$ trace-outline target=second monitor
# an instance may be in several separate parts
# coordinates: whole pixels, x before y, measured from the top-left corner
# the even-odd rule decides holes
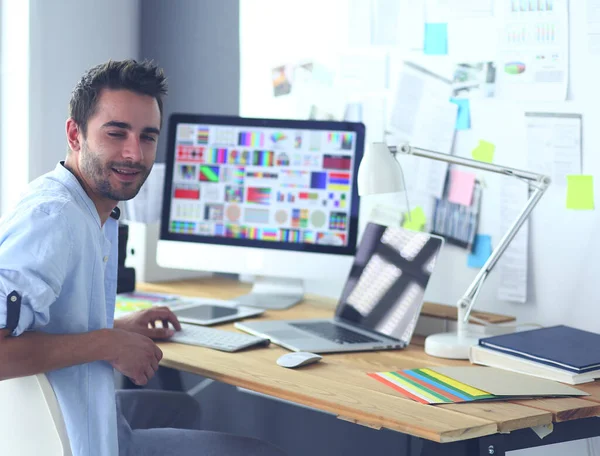
[[[364,146],[364,124],[347,122],[311,121],[174,114],[169,119],[166,176],[160,237],[157,248],[157,261],[162,267],[256,275],[252,293],[236,299],[241,304],[265,308],[286,308],[302,299],[305,279],[323,279],[346,276],[356,250],[359,205],[356,178]]]

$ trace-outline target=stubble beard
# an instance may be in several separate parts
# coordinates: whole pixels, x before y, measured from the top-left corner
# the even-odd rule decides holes
[[[90,149],[86,141],[82,144],[81,155],[81,171],[94,186],[95,192],[104,198],[110,199],[116,201],[124,201],[132,199],[137,195],[148,176],[151,170],[141,165],[128,162],[115,162],[103,163],[99,157],[99,155]],[[110,174],[113,173],[112,168],[118,168],[120,167],[139,170],[141,175],[137,182],[125,183],[121,183],[121,188],[117,189],[112,186],[109,179]]]

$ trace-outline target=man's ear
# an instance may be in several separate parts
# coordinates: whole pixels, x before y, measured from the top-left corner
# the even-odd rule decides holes
[[[66,122],[66,134],[69,147],[71,150],[76,152],[80,151],[81,147],[82,134],[78,125],[73,118],[69,118]]]

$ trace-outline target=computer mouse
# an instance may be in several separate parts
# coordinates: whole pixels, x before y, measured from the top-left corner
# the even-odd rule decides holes
[[[281,356],[277,359],[277,365],[288,368],[295,368],[317,362],[321,360],[322,356],[314,353],[306,352],[290,352],[292,353],[287,353]]]

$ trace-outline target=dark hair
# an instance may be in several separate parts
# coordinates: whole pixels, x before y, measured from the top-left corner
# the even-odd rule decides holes
[[[145,60],[140,63],[132,59],[120,61],[109,61],[89,69],[82,77],[73,90],[69,104],[69,116],[75,120],[85,138],[87,131],[88,119],[93,115],[102,89],[129,90],[139,94],[153,96],[157,101],[162,121],[163,104],[162,99],[167,93],[167,83],[163,70],[149,61]]]

